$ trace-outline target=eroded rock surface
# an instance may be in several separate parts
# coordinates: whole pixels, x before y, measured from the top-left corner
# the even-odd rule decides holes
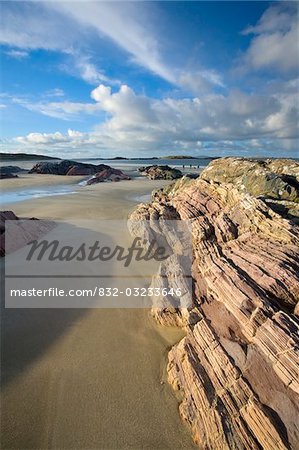
[[[141,174],[146,175],[149,179],[156,180],[154,179],[173,180],[182,177],[182,172],[178,169],[172,168],[167,165],[153,165],[151,166],[141,167],[138,169]]]
[[[17,178],[18,178],[18,175],[15,174],[19,173],[25,173],[28,171],[17,166],[1,166],[0,169],[0,179]]]
[[[40,162],[35,165],[28,173],[49,174],[59,175],[76,176],[86,176],[93,175],[86,183],[88,185],[105,181],[112,181],[129,180],[130,178],[120,170],[116,169],[104,164],[95,165],[93,164],[78,163],[78,162],[66,160],[64,160],[57,162]]]
[[[295,161],[286,159],[270,160],[259,160],[229,157],[215,160],[208,165],[201,174],[201,178],[208,181],[214,181],[220,183],[233,183],[241,190],[248,192],[256,197],[261,196],[275,199],[293,201],[299,203],[299,163]]]
[[[0,211],[0,257],[3,257],[7,254],[11,253],[32,241],[39,238],[47,233],[56,226],[54,221],[43,220],[39,220],[35,218],[20,218],[12,211]],[[7,220],[10,223],[7,225]]]
[[[35,164],[29,172],[30,173],[46,174],[61,175],[68,175],[68,171],[70,175],[90,175],[96,173],[97,169],[97,166],[90,164],[77,163],[77,162],[69,160],[63,160],[56,162],[50,162],[46,161]]]
[[[176,308],[153,308],[153,315],[162,324],[183,326],[187,336],[169,352],[167,372],[169,381],[174,388],[181,391],[183,400],[180,406],[180,415],[190,426],[194,440],[204,449],[298,449],[299,435],[299,328],[298,324],[299,278],[299,229],[295,222],[287,219],[273,210],[266,199],[286,196],[292,204],[297,201],[296,192],[297,163],[288,160],[256,161],[233,158],[225,158],[211,163],[197,180],[180,179],[170,188],[157,192],[149,205],[141,204],[130,217],[136,223],[142,224],[141,218],[163,222],[165,218],[182,219],[191,223],[193,243],[193,307],[188,309]],[[281,188],[281,174],[292,177],[291,190],[283,189],[284,195],[277,192],[277,182]],[[264,176],[268,170],[278,176],[274,184],[265,185]],[[137,226],[130,231],[137,235],[143,232]],[[172,287],[172,279],[168,278],[168,286]],[[259,178],[262,184],[258,189]]]
[[[91,178],[87,181],[87,185],[89,185],[106,181],[112,181],[116,182],[124,180],[130,180],[130,177],[123,172],[121,170],[112,168],[108,166],[106,166],[106,167],[98,172]]]

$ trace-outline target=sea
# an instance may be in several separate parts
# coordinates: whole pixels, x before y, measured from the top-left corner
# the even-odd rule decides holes
[[[138,171],[139,167],[151,165],[167,165],[181,170],[184,174],[191,173],[195,173],[201,171],[208,165],[211,160],[210,158],[182,159],[155,159],[151,158],[147,159],[111,159],[81,158],[72,160],[85,163],[96,164],[105,164],[123,171],[133,177],[138,178],[143,178]],[[0,204],[2,208],[7,204],[28,200],[34,198],[39,198],[59,195],[76,194],[82,188],[82,184],[74,180],[74,184],[64,185],[66,184],[59,184],[59,176],[57,185],[46,185],[35,187],[18,189],[14,189],[7,191],[1,191]],[[0,162],[0,166],[17,166],[23,169],[29,170],[37,163],[41,161],[37,159],[32,161],[17,160]],[[58,160],[47,160],[50,162],[60,161]],[[145,201],[145,199],[138,199],[138,201]],[[20,172],[19,176],[23,176]]]

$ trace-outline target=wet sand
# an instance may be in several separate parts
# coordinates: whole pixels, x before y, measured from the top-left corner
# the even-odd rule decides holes
[[[2,448],[101,449],[194,449],[188,430],[180,420],[178,410],[178,400],[165,380],[165,368],[168,349],[182,337],[182,330],[160,327],[154,322],[147,309],[2,309]],[[166,183],[136,179],[128,182],[108,183],[85,187],[74,195],[53,196],[5,205],[5,209],[12,209],[17,215],[62,220],[75,225],[79,219],[125,219],[136,203],[135,199]],[[3,180],[7,184],[11,181],[17,181],[20,188],[33,184],[25,179],[18,180]],[[41,176],[33,176],[38,184]],[[42,182],[50,182],[43,177]]]

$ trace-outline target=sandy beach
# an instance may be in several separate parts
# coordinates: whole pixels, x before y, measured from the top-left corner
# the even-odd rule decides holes
[[[178,412],[178,399],[165,380],[166,357],[169,348],[184,335],[180,329],[159,327],[151,317],[148,309],[2,309],[2,377],[3,394],[2,401],[2,448],[35,448],[142,449],[165,449],[194,448],[189,431],[181,421]],[[48,218],[75,224],[81,219],[125,219],[141,197],[148,196],[152,190],[165,185],[166,181],[150,181],[143,178],[115,183],[103,183],[78,189],[73,194],[55,195],[7,204],[1,209],[12,210],[20,217]],[[27,175],[14,180],[2,180],[1,185],[4,193],[11,190],[71,183],[77,184],[82,178],[44,175]],[[138,282],[143,285],[144,279]]]

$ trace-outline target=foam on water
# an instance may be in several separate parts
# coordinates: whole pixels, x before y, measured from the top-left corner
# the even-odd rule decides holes
[[[74,186],[68,186],[62,185],[60,186],[44,186],[40,188],[26,188],[21,190],[17,190],[6,192],[1,192],[1,205],[23,201],[36,198],[48,197],[49,196],[58,195],[75,194],[77,191],[74,190]]]

